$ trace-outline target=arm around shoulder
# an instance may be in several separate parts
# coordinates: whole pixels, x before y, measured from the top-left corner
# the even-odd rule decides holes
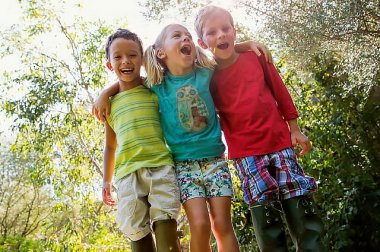
[[[253,40],[248,40],[250,41],[246,41],[238,43],[235,44],[235,50],[239,53],[245,52],[248,51],[254,51],[257,56],[261,56],[261,52],[263,53],[265,58],[266,62],[271,63],[273,62],[271,53],[265,45],[260,43]]]
[[[92,106],[92,113],[98,120],[102,121],[106,121],[106,117],[109,116],[111,110],[110,105],[109,98],[115,95],[119,92],[119,86],[118,82],[114,83],[114,84],[107,88],[102,91],[101,92],[99,96],[95,101]]]

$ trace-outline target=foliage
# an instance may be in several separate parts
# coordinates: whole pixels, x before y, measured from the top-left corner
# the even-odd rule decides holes
[[[97,194],[101,171],[100,166],[103,129],[90,115],[88,110],[94,96],[107,80],[103,62],[103,44],[111,29],[102,22],[85,22],[78,17],[66,18],[61,5],[70,6],[72,11],[79,6],[75,1],[54,1],[40,0],[26,1],[20,0],[25,23],[2,32],[0,56],[15,55],[23,67],[6,72],[0,88],[9,90],[10,97],[1,90],[2,108],[15,119],[14,128],[17,133],[16,141],[10,146],[2,146],[0,157],[1,170],[0,201],[0,250],[38,251],[43,250],[89,250],[124,250],[129,248],[114,223],[113,210],[102,205]],[[319,190],[316,195],[326,227],[325,241],[331,251],[379,251],[380,199],[379,173],[380,159],[380,76],[378,64],[380,60],[379,39],[379,5],[374,1],[298,1],[236,1],[234,7],[248,13],[246,17],[234,17],[239,23],[239,41],[251,38],[253,33],[246,25],[261,27],[261,39],[274,48],[278,66],[301,115],[299,123],[313,143],[313,152],[300,159],[305,171],[318,180]],[[161,20],[171,14],[193,26],[191,19],[197,8],[211,1],[176,0],[154,1],[147,0],[142,3],[147,18]],[[248,208],[243,199],[237,178],[234,174],[235,199],[232,208],[233,224],[243,251],[257,251]],[[182,243],[187,244],[190,233],[183,216],[180,222],[185,233]],[[52,36],[59,43],[53,46],[49,40]]]
[[[30,160],[34,157],[30,156],[28,161],[15,154],[7,152],[6,148],[2,146],[1,151],[0,166],[7,168],[0,170],[1,183],[0,188],[0,233],[1,235],[0,248],[11,248],[23,250],[22,248],[26,246],[31,248],[35,246],[38,247],[39,243],[26,239],[25,237],[33,234],[39,232],[44,222],[52,212],[52,201],[48,194],[50,192],[44,188],[39,187],[28,175],[28,169],[32,168]]]
[[[4,78],[6,83],[1,85],[8,87],[12,98],[4,98],[3,109],[10,115],[15,116],[14,129],[18,131],[16,141],[4,151],[16,157],[0,156],[5,168],[10,166],[14,161],[14,169],[4,175],[8,183],[2,183],[1,191],[4,199],[0,204],[1,208],[5,207],[5,217],[1,213],[2,223],[0,247],[15,250],[23,248],[37,250],[42,246],[46,249],[55,250],[83,250],[112,249],[126,250],[128,246],[115,224],[113,210],[103,205],[97,194],[100,190],[101,170],[100,166],[103,130],[101,125],[94,120],[88,110],[94,94],[107,82],[104,64],[104,42],[112,30],[101,21],[85,22],[79,18],[65,20],[62,6],[71,3],[66,1],[58,1],[53,4],[45,0],[37,1],[19,1],[24,13],[25,23],[6,30],[1,40],[1,55],[15,54],[23,67],[7,72]],[[51,46],[49,38],[54,38],[59,43]]]
[[[372,1],[289,1],[275,2],[259,1],[254,5],[249,1],[241,1],[248,15],[263,15],[267,16],[262,32],[276,44],[278,48],[282,48],[282,56],[289,64],[284,64],[286,84],[291,87],[302,118],[302,126],[308,130],[308,134],[313,141],[314,151],[302,161],[306,170],[320,180],[319,191],[316,195],[326,216],[327,231],[326,238],[330,248],[336,251],[376,251],[380,246],[378,227],[379,223],[379,195],[380,189],[378,168],[380,164],[380,80],[379,64],[380,60],[379,17],[379,5]]]
[[[330,54],[325,58],[321,55],[320,59],[316,59],[315,79],[309,82],[305,82],[295,78],[294,72],[288,72],[285,77],[286,82],[292,89],[297,100],[297,105],[303,118],[302,125],[309,131],[308,135],[313,139],[314,151],[303,160],[304,168],[315,177],[319,178],[319,191],[316,195],[325,215],[327,226],[327,233],[326,240],[332,249],[339,251],[345,251],[349,249],[360,251],[364,249],[374,251],[379,245],[377,225],[378,227],[380,218],[378,217],[379,205],[373,202],[378,202],[380,198],[380,190],[378,180],[379,175],[377,167],[370,128],[377,127],[372,118],[367,116],[372,111],[360,110],[360,105],[365,96],[364,92],[359,98],[353,95],[342,96],[342,82],[347,81],[347,76],[338,76],[334,71],[336,62]],[[362,213],[366,213],[365,218]]]
[[[298,70],[311,71],[316,58],[321,54],[331,54],[338,57],[335,72],[340,75],[347,74],[347,82],[341,83],[344,93],[354,94],[359,91],[367,94],[379,78],[378,72],[379,52],[379,34],[380,26],[378,14],[380,10],[377,1],[355,1],[351,0],[341,1],[270,1],[272,2],[258,0],[255,4],[251,1],[239,1],[241,5],[249,16],[265,16],[263,27],[260,31],[273,43],[283,50],[287,58]]]
[[[286,84],[290,90],[300,113],[300,124],[313,142],[313,152],[300,160],[306,172],[318,179],[319,190],[316,194],[317,201],[320,205],[327,229],[325,240],[332,251],[377,251],[380,246],[378,226],[379,226],[379,200],[380,192],[378,167],[380,166],[380,80],[379,64],[380,60],[379,21],[379,4],[375,1],[262,1],[257,1],[236,1],[234,7],[248,13],[245,17],[235,17],[235,21],[243,20],[245,24],[257,27],[260,38],[275,49],[274,53],[280,60],[277,64],[281,71]],[[241,223],[248,222],[247,211],[239,195],[233,206],[233,217],[235,229],[240,237],[251,237],[251,229],[242,227]],[[171,9],[155,9],[162,1],[153,5],[147,0],[147,11],[158,19],[165,16]],[[166,6],[185,6],[193,1],[173,1]],[[186,20],[195,12],[190,9],[182,19]],[[199,1],[195,7],[203,6],[210,1]],[[238,28],[245,33],[244,26]],[[254,242],[250,250],[256,249]]]

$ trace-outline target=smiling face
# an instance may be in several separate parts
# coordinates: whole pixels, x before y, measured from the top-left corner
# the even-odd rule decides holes
[[[109,58],[107,62],[107,66],[110,70],[115,72],[121,84],[126,84],[134,86],[141,83],[140,73],[140,69],[142,64],[142,59],[141,50],[138,43],[134,41],[123,38],[118,38],[113,41],[109,48]]]
[[[181,25],[173,24],[165,28],[165,33],[161,44],[158,49],[157,56],[159,58],[165,63],[170,73],[174,75],[183,75],[188,73],[192,71],[196,55],[196,51],[194,43],[191,35],[187,29]]]
[[[203,48],[211,51],[219,65],[228,65],[233,63],[236,59],[238,55],[235,51],[234,47],[234,43],[236,38],[236,31],[234,27],[228,14],[224,11],[216,10],[209,15],[205,21],[202,28],[202,37],[198,41],[199,45]]]

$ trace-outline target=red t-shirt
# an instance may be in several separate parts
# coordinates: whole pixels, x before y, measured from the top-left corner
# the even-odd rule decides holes
[[[264,56],[258,57],[254,52],[246,52],[240,54],[238,58],[234,64],[225,68],[215,72],[211,83],[210,88],[220,119],[223,132],[228,146],[229,158],[232,159],[242,157],[272,153],[291,146],[291,142],[290,133],[287,121],[298,117],[297,111],[290,95],[276,69],[273,64],[265,63]]]

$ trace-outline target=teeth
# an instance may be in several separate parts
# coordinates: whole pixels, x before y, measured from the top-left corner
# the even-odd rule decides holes
[[[133,69],[122,69],[120,70],[122,73],[126,73],[133,72]]]
[[[191,47],[188,45],[186,45],[182,47],[180,51],[184,54],[189,55],[190,55],[191,51]]]
[[[217,44],[217,48],[222,49],[224,49],[228,48],[229,44],[228,46],[228,43],[223,43],[218,45]]]

